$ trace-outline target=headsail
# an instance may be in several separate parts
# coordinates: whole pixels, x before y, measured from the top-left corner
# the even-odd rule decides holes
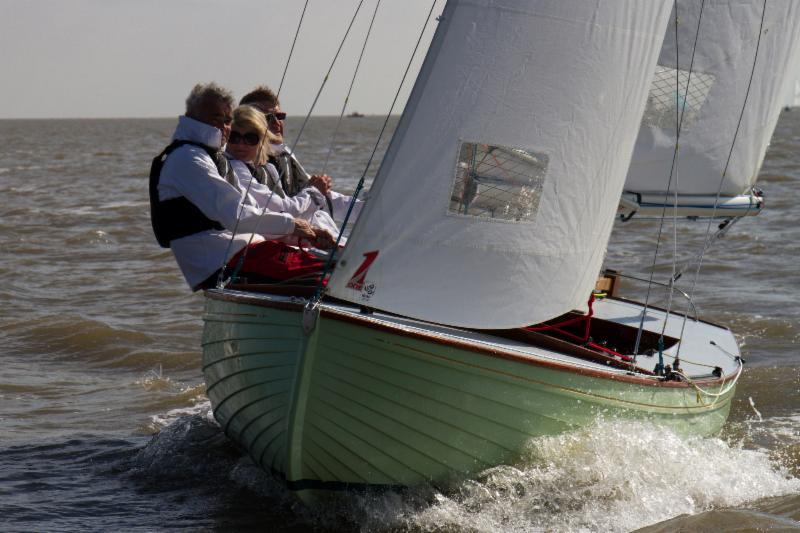
[[[463,327],[508,328],[539,322],[585,306],[600,268],[669,13],[670,1],[612,0],[591,3],[584,0],[451,0],[447,5],[409,101],[371,191],[370,197],[328,286],[332,296],[412,317]]]
[[[623,211],[660,216],[666,202],[671,216],[677,188],[679,216],[737,216],[759,213],[762,200],[751,192],[780,112],[784,95],[789,92],[800,49],[800,2],[793,0],[771,0],[767,2],[728,0],[709,2],[678,0],[678,33],[676,41],[673,12],[659,60],[626,183],[622,204]],[[669,186],[676,139],[676,110],[684,110],[675,173]],[[740,125],[738,119],[745,106]],[[692,54],[696,36],[696,52]]]

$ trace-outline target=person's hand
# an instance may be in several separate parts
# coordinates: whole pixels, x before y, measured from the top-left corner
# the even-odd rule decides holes
[[[335,240],[333,237],[328,231],[320,229],[315,230],[315,238],[313,242],[315,247],[322,250],[327,250],[332,249],[335,245]]]
[[[314,230],[311,226],[310,223],[303,219],[295,218],[294,221],[295,226],[292,235],[297,237],[301,239],[305,239],[314,242],[316,239],[316,235]]]
[[[330,176],[326,174],[322,175],[312,175],[309,180],[309,184],[317,188],[322,194],[327,195],[332,187],[332,180]]]

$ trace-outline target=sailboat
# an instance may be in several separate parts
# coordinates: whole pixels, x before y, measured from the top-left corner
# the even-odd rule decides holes
[[[658,217],[668,214],[683,217],[735,218],[758,215],[765,205],[764,195],[754,185],[781,110],[780,104],[793,81],[789,75],[798,59],[798,7],[790,0],[774,2],[712,3],[677,1],[680,24],[666,34],[621,201],[620,216]]]
[[[215,416],[227,435],[307,502],[336,491],[402,487],[444,482],[517,460],[529,439],[590,425],[600,417],[648,420],[686,434],[713,435],[725,423],[743,363],[732,331],[699,319],[693,310],[682,314],[619,297],[617,275],[598,276],[624,189],[635,196],[640,179],[630,159],[645,158],[640,122],[652,111],[653,73],[668,60],[662,50],[673,1],[505,0],[501,3],[449,0],[365,206],[323,290],[291,285],[230,285],[205,292],[203,370]],[[743,172],[750,180],[764,151],[748,137]],[[704,106],[716,106],[710,87]],[[776,22],[769,36],[785,28]]]

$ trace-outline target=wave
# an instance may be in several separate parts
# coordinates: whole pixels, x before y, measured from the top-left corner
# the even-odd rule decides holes
[[[486,471],[477,477],[435,494],[432,504],[418,507],[408,500],[383,497],[362,500],[361,509],[368,521],[367,529],[382,524],[390,517],[393,527],[428,530],[513,531],[629,531],[685,514],[689,515],[798,492],[800,481],[763,451],[742,449],[718,439],[682,438],[661,428],[642,423],[622,422],[601,422],[585,430],[531,441],[526,459],[521,466],[504,465]]]
[[[170,367],[197,366],[197,352],[175,352],[165,345],[163,335],[156,337],[142,331],[112,325],[102,321],[75,315],[63,315],[58,317],[50,316],[4,324],[3,336],[6,340],[7,348],[16,349],[24,353],[64,361],[78,361],[91,364],[93,368],[151,368],[165,361],[170,363]]]
[[[763,173],[759,175],[758,181],[764,183],[780,183],[791,182],[796,181],[796,178],[787,175],[779,174]]]
[[[443,485],[414,488],[402,493],[350,494],[316,508],[300,508],[278,480],[257,468],[252,461],[235,450],[211,417],[209,406],[203,403],[193,415],[177,417],[152,438],[149,444],[134,457],[132,468],[155,483],[206,484],[224,483],[254,492],[249,498],[272,500],[273,512],[288,515],[317,528],[330,529],[429,531],[629,531],[670,520],[679,515],[705,515],[705,523],[713,522],[721,509],[799,492],[800,480],[765,450],[746,449],[718,438],[685,438],[647,423],[601,421],[589,428],[556,436],[532,439],[520,463],[491,468],[472,478]]]

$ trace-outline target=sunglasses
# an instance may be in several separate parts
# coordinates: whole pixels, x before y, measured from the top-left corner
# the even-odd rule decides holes
[[[273,121],[278,120],[282,121],[286,119],[287,115],[285,112],[277,112],[275,113],[270,113],[266,114],[266,117],[268,121]]]
[[[255,133],[250,132],[242,134],[242,133],[233,130],[230,134],[228,141],[229,144],[239,144],[243,143],[250,146],[256,146],[260,141],[260,137]]]

